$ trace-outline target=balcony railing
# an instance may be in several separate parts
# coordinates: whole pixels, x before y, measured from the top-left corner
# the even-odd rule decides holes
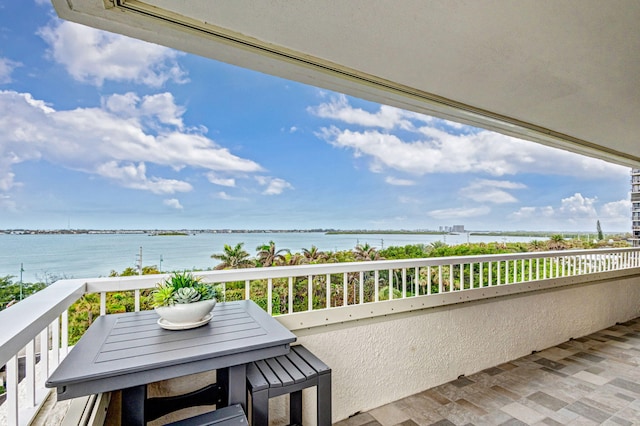
[[[640,248],[561,251],[362,262],[308,265],[199,272],[193,273],[207,282],[219,284],[225,300],[253,299],[292,330],[386,314],[390,311],[413,310],[542,289],[546,286],[570,285],[579,277],[640,267]],[[0,313],[2,332],[0,336],[0,365],[6,364],[7,399],[0,409],[0,424],[4,417],[9,425],[28,424],[47,394],[43,383],[69,350],[69,317],[67,309],[86,294],[100,294],[100,315],[108,314],[107,293],[131,291],[135,294],[135,310],[141,309],[143,294],[168,275],[61,280]],[[20,384],[18,378],[18,356],[25,358],[25,377]],[[396,299],[407,300],[390,305],[384,302]],[[36,362],[38,351],[40,360]]]

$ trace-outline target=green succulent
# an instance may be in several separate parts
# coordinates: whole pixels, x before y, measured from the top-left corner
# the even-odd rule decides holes
[[[152,294],[154,307],[161,306],[171,306],[175,303],[173,297],[174,290],[173,287],[161,283],[153,290]]]
[[[177,303],[184,304],[213,299],[217,297],[217,288],[211,284],[202,283],[200,277],[195,277],[189,272],[176,272],[162,282],[157,284],[157,286],[152,293],[154,307],[165,306],[171,306]]]
[[[174,292],[173,299],[176,303],[180,304],[184,304],[196,302],[201,299],[201,295],[196,288],[190,287],[184,287],[178,289]]]

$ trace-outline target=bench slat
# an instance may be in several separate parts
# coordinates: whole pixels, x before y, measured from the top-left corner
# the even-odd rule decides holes
[[[290,350],[298,354],[302,358],[317,372],[321,374],[331,371],[329,367],[306,348],[303,346],[299,345],[297,346],[292,346]]]
[[[271,369],[268,365],[264,360],[260,360],[255,362],[255,364],[268,382],[270,387],[281,387],[282,383],[275,373]]]
[[[282,386],[286,386],[294,383],[294,380],[286,369],[274,358],[269,358],[266,362],[273,372],[278,378],[282,384]]]
[[[289,359],[286,355],[284,356],[280,356],[276,358],[276,359],[281,366],[286,370],[293,380],[294,383],[299,383],[308,379],[300,370],[298,370],[295,366]]]
[[[295,352],[292,349],[289,354],[287,354],[288,359],[292,362],[299,371],[308,379],[315,377],[317,374],[316,370],[311,367],[306,361]]]

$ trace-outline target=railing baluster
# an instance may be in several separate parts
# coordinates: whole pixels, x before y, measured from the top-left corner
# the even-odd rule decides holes
[[[293,293],[293,277],[289,275],[288,280],[288,310],[287,310],[289,314],[293,313],[293,306],[294,302]]]
[[[245,292],[244,296],[245,300],[249,300],[250,298],[250,280],[245,280]]]
[[[49,328],[47,325],[40,334],[40,370],[43,377],[48,377],[49,375],[49,332]]]
[[[407,273],[406,268],[403,268],[402,271],[402,298],[406,298],[407,296]]]
[[[484,262],[479,262],[479,288],[481,288],[484,286],[484,282],[483,271]]]
[[[420,278],[419,271],[419,267],[415,267],[414,284],[414,295],[419,295],[419,282]]]
[[[343,273],[343,306],[347,306],[348,304],[348,273],[344,272],[346,273]]]
[[[393,270],[389,269],[388,272],[389,276],[388,281],[388,290],[389,294],[388,299],[391,300],[393,299]]]
[[[59,350],[59,343],[60,325],[59,316],[52,322],[52,342],[51,347],[52,345],[52,367],[54,368],[58,366],[60,361]]]
[[[363,304],[364,302],[364,271],[360,271],[359,274],[359,304]]]
[[[18,379],[18,357],[17,354],[10,358],[5,366],[6,376],[6,399],[5,403],[7,407],[7,415],[8,425],[18,425],[19,420],[18,415],[19,410]]]
[[[379,301],[379,270],[375,270],[374,273],[374,301],[377,302]]]
[[[267,311],[271,316],[273,313],[273,303],[272,299],[273,293],[273,280],[272,278],[268,278],[267,285]],[[311,295],[309,298],[311,299]]]
[[[65,310],[62,314],[61,319],[62,317],[61,328],[61,358],[63,359],[68,353],[68,310]]]
[[[460,289],[461,291],[464,290],[464,266],[462,263],[459,265],[460,273]]]
[[[332,292],[331,285],[331,276],[330,274],[326,274],[325,279],[326,277],[326,307],[327,309],[331,307],[331,296]]]
[[[497,285],[500,285],[501,283],[501,261],[497,261],[497,269],[496,273],[497,279]]]
[[[36,361],[35,352],[35,338],[28,343],[26,347],[25,358],[25,376],[24,381],[26,382],[27,396],[27,402],[30,407],[35,407],[37,402],[36,401],[36,382],[35,365]]]
[[[450,281],[449,287],[449,291],[452,292],[455,290],[454,287],[454,266],[455,265],[451,264],[449,266],[449,283]]]
[[[135,291],[134,289],[134,310],[135,312],[139,312],[140,310],[140,289],[136,289]]]
[[[440,295],[443,291],[443,274],[442,265],[438,265],[438,275],[439,279],[438,286],[438,292]]]
[[[100,315],[102,316],[106,315],[106,292],[101,292],[100,295]]]
[[[312,311],[313,309],[313,303],[312,298],[313,300],[313,275],[308,275],[308,311]]]
[[[493,271],[493,262],[488,262],[488,286],[494,285],[493,284],[493,275],[492,277]]]

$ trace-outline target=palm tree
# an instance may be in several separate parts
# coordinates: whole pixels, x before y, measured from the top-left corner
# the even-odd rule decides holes
[[[529,243],[529,249],[532,251],[544,251],[546,247],[546,246],[545,242],[538,240],[533,239]]]
[[[367,242],[363,245],[359,244],[355,246],[354,252],[354,256],[357,261],[371,261],[384,260],[384,257],[380,255],[376,248],[371,246]]]
[[[243,249],[243,243],[238,243],[234,248],[226,244],[224,246],[224,251],[225,252],[211,255],[211,258],[222,261],[214,268],[218,270],[225,269],[233,269],[246,268],[255,266],[253,261],[250,258],[250,254]]]
[[[562,250],[566,248],[566,242],[563,236],[559,234],[556,234],[551,236],[549,241],[548,242],[548,248],[551,250]]]
[[[269,244],[261,245],[256,248],[257,252],[257,261],[261,266],[268,267],[280,264],[284,264],[286,261],[285,254],[290,254],[290,250],[284,249],[276,250],[275,243],[271,240]]]
[[[302,248],[303,252],[302,254],[307,263],[320,263],[326,260],[327,256],[325,252],[321,251],[313,244],[310,249]]]

